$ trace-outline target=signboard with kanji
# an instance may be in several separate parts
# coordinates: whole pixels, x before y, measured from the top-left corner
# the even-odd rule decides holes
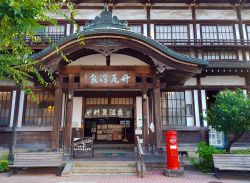
[[[119,71],[96,71],[90,72],[92,71],[86,71],[81,75],[81,79],[80,83],[81,87],[94,88],[134,88],[135,86],[135,75],[133,72]]]
[[[117,106],[98,106],[94,107],[87,107],[85,111],[85,118],[101,118],[110,117],[127,118],[132,118],[133,116],[131,108],[127,107]]]

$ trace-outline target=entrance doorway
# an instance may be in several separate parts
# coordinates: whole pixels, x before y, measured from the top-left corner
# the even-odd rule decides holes
[[[85,118],[84,131],[85,136],[93,137],[96,144],[97,143],[108,143],[112,144],[113,143],[117,144],[124,143],[134,143],[134,123],[133,118],[89,118]]]
[[[134,144],[134,133],[135,129],[134,114],[134,98],[128,98],[118,97],[116,98],[109,97],[105,98],[85,98],[84,102],[83,113],[83,124],[82,124],[84,132],[84,137],[93,137],[95,144]]]

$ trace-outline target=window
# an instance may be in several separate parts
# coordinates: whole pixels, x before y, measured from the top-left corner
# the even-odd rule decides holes
[[[203,44],[234,44],[235,39],[234,26],[232,25],[201,25],[201,32]]]
[[[88,26],[84,25],[80,25],[79,27],[79,31],[82,31]]]
[[[188,25],[156,25],[155,28],[155,36],[156,40],[161,41],[159,42],[164,42],[165,44],[169,43],[187,44],[184,42],[187,42],[189,38],[189,36]]]
[[[60,25],[56,26],[52,25],[47,25],[46,24],[45,29],[38,29],[37,31],[37,35],[40,36],[43,42],[48,42],[49,40],[50,39],[55,42],[56,41],[57,41],[63,38],[64,36],[65,38],[66,32],[65,25]],[[49,39],[48,38],[49,36]]]
[[[11,109],[12,97],[11,98],[12,93],[10,92],[0,92],[0,126],[9,126],[9,121]]]
[[[131,31],[135,32],[136,33],[142,34],[143,33],[142,28],[142,26],[140,25],[129,25]]]
[[[209,144],[215,146],[223,146],[223,138],[224,136],[222,132],[219,132],[214,129],[210,127],[209,128]]]
[[[250,25],[246,25],[247,39],[250,40]]]
[[[26,95],[26,100],[24,116],[23,125],[26,126],[51,126],[53,122],[54,116],[54,98],[52,94],[51,93],[40,91],[42,92],[34,92],[34,96],[37,98],[34,100],[32,99],[32,95]]]
[[[185,93],[183,92],[162,92],[161,95],[161,107],[162,121],[163,125],[176,126],[185,126],[186,124],[186,117],[185,98]]]
[[[237,60],[237,52],[232,50],[215,50],[211,51],[204,51],[203,54],[203,58],[209,60]]]

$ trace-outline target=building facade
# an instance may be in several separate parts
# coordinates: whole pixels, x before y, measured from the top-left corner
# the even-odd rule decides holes
[[[144,146],[152,150],[161,152],[164,147],[166,130],[178,130],[178,138],[181,150],[185,151],[196,146],[199,141],[204,140],[215,146],[223,146],[226,142],[223,134],[209,128],[207,121],[203,118],[218,92],[224,89],[231,89],[242,88],[246,93],[249,89],[250,53],[249,49],[250,29],[250,2],[233,0],[209,1],[204,0],[194,1],[187,0],[166,2],[157,0],[147,2],[141,1],[125,1],[127,2],[111,1],[103,10],[103,0],[93,2],[78,0],[75,6],[77,14],[75,20],[80,26],[80,31],[63,17],[57,17],[59,26],[45,25],[46,29],[37,33],[42,39],[41,43],[26,42],[37,52],[32,56],[53,71],[56,77],[56,86],[51,88],[46,88],[33,84],[34,94],[39,102],[34,102],[31,97],[18,89],[12,81],[0,81],[0,145],[9,149],[11,142],[18,149],[64,149],[65,153],[70,153],[73,138],[79,138],[93,136],[96,143],[118,144],[136,144],[135,136],[139,135]],[[47,34],[72,62],[66,63],[52,46],[47,48]],[[236,145],[249,146],[250,133],[246,133]],[[84,46],[78,39],[79,35],[84,36]],[[67,14],[66,9],[61,10]]]

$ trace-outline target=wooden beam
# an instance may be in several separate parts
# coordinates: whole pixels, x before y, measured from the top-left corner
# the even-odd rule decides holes
[[[149,141],[148,132],[148,101],[147,94],[146,81],[147,83],[146,78],[146,77],[144,74],[142,77],[142,107],[143,123],[143,141],[144,147],[148,148]]]
[[[69,75],[69,81],[68,94],[66,108],[66,119],[65,126],[64,143],[64,153],[69,156],[70,156],[71,152],[71,148],[72,134],[72,122],[73,104],[74,89],[73,91],[74,76],[73,75]]]
[[[55,93],[54,100],[54,107],[55,105],[54,114],[53,130],[52,137],[52,149],[58,151],[59,151],[60,146],[59,142],[61,141],[59,140],[60,134],[60,127],[61,121],[62,103],[62,79],[59,75],[56,79]]]
[[[162,148],[162,122],[161,118],[160,99],[160,83],[159,76],[157,75],[155,76],[154,77],[154,81],[153,98],[153,113],[155,128],[156,151],[159,152],[161,152]]]

